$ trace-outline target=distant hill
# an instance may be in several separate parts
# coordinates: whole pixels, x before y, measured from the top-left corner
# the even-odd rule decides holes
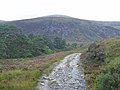
[[[5,22],[6,21],[0,20],[0,24],[1,22]]]
[[[22,29],[25,34],[29,34],[44,35],[48,36],[52,38],[53,37],[60,37],[67,40],[69,42],[73,43],[77,42],[82,43],[88,43],[92,41],[94,41],[105,38],[110,37],[116,36],[120,36],[120,30],[119,30],[116,28],[112,27],[108,25],[102,25],[105,23],[101,22],[102,23],[93,21],[79,19],[70,17],[69,16],[59,15],[50,15],[52,16],[48,16],[37,18],[21,20],[6,22],[4,22],[10,24],[14,24],[18,27]]]
[[[98,22],[98,23],[103,25],[106,26],[110,26],[115,28],[119,30],[120,30],[120,21],[115,21],[117,22],[113,21],[115,22]]]

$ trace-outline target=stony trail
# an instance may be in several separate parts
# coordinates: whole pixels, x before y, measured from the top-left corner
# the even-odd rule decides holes
[[[81,53],[73,53],[75,54],[71,54],[67,56],[62,60],[59,63],[48,76],[44,75],[39,79],[38,86],[37,85],[36,90],[85,90],[86,84],[85,80],[84,79],[83,68],[81,67],[80,54]],[[79,66],[78,64],[79,62]]]

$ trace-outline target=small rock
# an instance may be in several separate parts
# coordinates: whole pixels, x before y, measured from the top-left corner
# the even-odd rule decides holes
[[[50,78],[48,77],[43,76],[42,79],[47,80]]]
[[[40,83],[40,85],[44,86],[45,84],[44,83]]]
[[[75,89],[78,89],[78,87],[75,87]]]

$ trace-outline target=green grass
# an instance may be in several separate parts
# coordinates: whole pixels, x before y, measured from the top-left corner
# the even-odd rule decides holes
[[[1,80],[0,85],[0,90],[23,90],[27,89],[31,90],[35,89],[33,87],[35,86],[37,82],[36,82],[38,77],[43,73],[38,70],[31,70],[33,71],[28,70],[24,71],[25,70],[10,70],[6,72],[4,71],[0,76],[0,82]]]
[[[31,58],[25,59],[19,59],[15,60],[17,59],[9,60],[0,60],[0,61],[2,64],[0,66],[0,90],[35,90],[35,88],[37,85],[37,80],[43,73],[47,73],[51,71],[53,67],[53,65],[52,64],[60,60],[61,60],[67,55],[71,53],[74,53],[72,52],[64,52],[60,53],[62,55],[59,55],[59,53],[52,56],[57,56],[55,57],[50,57],[53,55],[47,55],[43,57],[36,57],[32,59]],[[9,65],[20,65],[16,67],[9,67]],[[2,67],[7,64],[8,64],[8,68],[2,68]],[[44,59],[47,58],[48,58],[48,60]],[[34,61],[36,62],[33,62]]]
[[[108,39],[103,42],[104,44],[104,52],[106,57],[105,60],[104,65],[101,66],[100,71],[101,69],[101,74],[97,76],[97,79],[96,88],[94,89],[99,90],[103,90],[101,89],[110,90],[116,90],[120,89],[120,38],[111,38],[113,39]]]
[[[86,74],[87,86],[87,90],[90,90],[90,88],[93,90],[120,90],[120,37],[115,37],[117,38],[110,38],[105,40],[98,43],[96,44],[100,46],[101,51],[103,51],[105,58],[104,57],[104,62],[102,61],[94,61],[94,58],[87,60],[87,58],[83,60],[87,61],[86,62],[87,64],[83,67],[87,67],[85,69],[85,73],[88,73],[89,71],[89,74]],[[84,57],[88,57],[90,52],[86,52]],[[99,66],[94,66],[97,64]],[[97,47],[96,50],[98,50]]]

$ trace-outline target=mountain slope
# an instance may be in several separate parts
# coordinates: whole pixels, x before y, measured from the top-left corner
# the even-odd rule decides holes
[[[69,42],[79,42],[83,43],[87,42],[87,43],[89,42],[98,40],[103,38],[116,36],[120,36],[120,31],[117,31],[119,30],[113,27],[107,26],[107,27],[101,24],[99,24],[93,21],[83,20],[70,17],[61,15],[53,15],[49,16],[43,17],[38,18],[22,20],[8,22],[6,23],[13,24],[14,24],[24,30],[22,31],[27,34],[35,34],[46,35],[52,37],[60,37],[67,40]]]
[[[101,21],[97,22],[97,23],[102,25],[105,26],[109,26],[117,29],[120,30],[120,22],[119,21],[115,21],[111,22],[113,21],[107,22],[99,22]]]
[[[4,22],[4,20],[0,20],[0,22]]]

